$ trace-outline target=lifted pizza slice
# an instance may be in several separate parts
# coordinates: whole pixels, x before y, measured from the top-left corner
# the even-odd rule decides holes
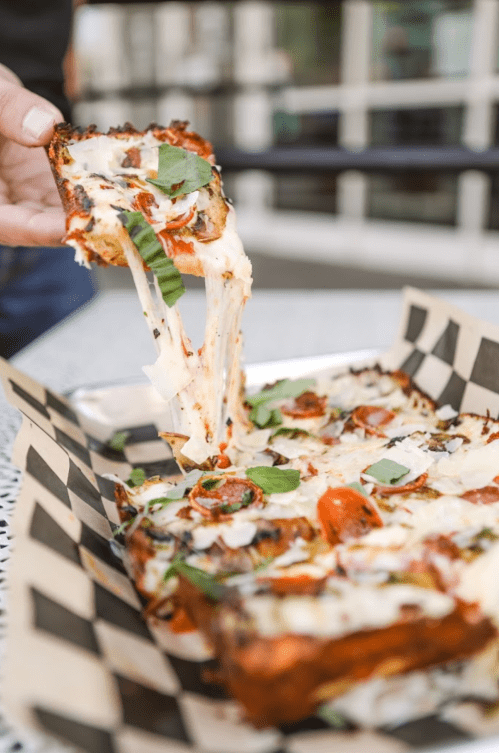
[[[90,262],[130,267],[140,300],[158,355],[156,363],[143,369],[171,408],[173,433],[183,436],[183,455],[195,464],[205,463],[218,454],[231,425],[233,433],[244,421],[240,400],[241,386],[239,355],[241,346],[240,323],[243,308],[251,290],[251,266],[236,232],[234,210],[223,194],[221,178],[210,143],[187,129],[187,123],[175,121],[166,129],[153,124],[141,132],[129,124],[102,134],[92,125],[83,131],[64,124],[58,126],[48,152],[67,217],[66,242],[75,248],[77,261],[88,266]],[[200,351],[195,350],[185,332],[176,302],[185,290],[179,272],[204,277],[206,281],[207,315],[204,344]],[[153,282],[148,281],[147,270],[153,271]]]

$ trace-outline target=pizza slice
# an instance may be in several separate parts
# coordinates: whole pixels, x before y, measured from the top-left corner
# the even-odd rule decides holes
[[[220,665],[219,678],[240,703],[248,720],[261,727],[294,723],[326,705],[357,724],[386,724],[432,713],[453,699],[472,696],[486,702],[498,700],[497,642],[499,619],[497,592],[492,585],[499,556],[499,442],[496,421],[479,416],[459,415],[449,407],[440,410],[401,373],[386,374],[376,368],[324,378],[278,382],[247,398],[248,409],[269,402],[271,411],[280,411],[283,422],[266,433],[266,442],[224,471],[194,469],[181,480],[151,478],[139,486],[117,483],[116,498],[124,535],[126,563],[139,591],[147,598],[146,616],[177,633],[198,628],[213,648]],[[398,697],[393,711],[386,700],[392,692]]]
[[[223,194],[221,178],[210,143],[187,129],[187,123],[175,121],[166,129],[153,124],[141,132],[129,124],[102,134],[93,125],[83,130],[64,124],[57,126],[48,154],[67,216],[66,242],[75,248],[77,261],[88,266],[90,262],[130,267],[147,323],[158,354],[156,363],[143,369],[171,408],[173,438],[177,443],[180,435],[184,457],[193,464],[210,463],[220,452],[220,444],[227,438],[228,428],[234,433],[245,422],[240,400],[241,386],[239,356],[241,345],[240,324],[243,307],[251,292],[251,266],[236,232],[234,210]],[[202,276],[206,279],[207,317],[203,348],[196,352],[185,332],[176,302],[185,290],[180,273]],[[148,280],[147,270],[153,271],[152,283]]]

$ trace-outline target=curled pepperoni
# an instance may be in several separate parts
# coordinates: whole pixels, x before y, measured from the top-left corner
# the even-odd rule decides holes
[[[290,407],[285,407],[281,408],[282,412],[283,413],[294,418],[306,418],[319,417],[325,414],[327,402],[327,396],[319,397],[314,391],[306,391],[296,398],[293,405]]]
[[[499,502],[499,487],[495,486],[486,486],[481,488],[470,490],[462,494],[461,497],[474,504],[481,505],[493,504],[494,503]]]
[[[357,538],[366,534],[372,529],[383,526],[383,522],[372,502],[361,493],[350,487],[341,487],[333,488],[329,487],[318,501],[317,512],[323,537],[331,544],[337,544],[352,538]]]
[[[354,409],[351,415],[352,422],[358,427],[363,428],[368,435],[375,435],[379,437],[386,437],[380,428],[389,424],[397,416],[394,412],[379,406],[367,405],[361,405]]]
[[[164,229],[168,231],[181,228],[187,225],[194,216],[196,209],[194,206],[189,212],[167,223]]]
[[[231,519],[233,513],[242,508],[250,506],[260,506],[263,502],[263,491],[250,480],[227,475],[205,475],[198,481],[189,494],[189,500],[192,507],[204,516],[215,519],[219,521]]]
[[[423,487],[428,477],[428,473],[424,473],[412,481],[400,486],[390,486],[376,485],[373,491],[374,494],[379,494],[383,496],[387,496],[395,494],[406,494]]]

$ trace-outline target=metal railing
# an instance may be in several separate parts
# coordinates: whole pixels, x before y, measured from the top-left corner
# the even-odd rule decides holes
[[[341,148],[335,148],[292,146],[278,146],[259,152],[253,152],[221,147],[216,149],[217,161],[225,171],[262,170],[276,173],[322,171],[341,172],[349,170],[357,170],[363,172],[388,172],[392,173],[412,171],[437,171],[458,172],[473,170],[490,173],[499,171],[499,147],[492,147],[482,151],[474,151],[465,147],[402,147],[370,148],[357,152]]]

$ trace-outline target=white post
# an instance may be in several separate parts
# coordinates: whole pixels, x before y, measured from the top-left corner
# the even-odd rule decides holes
[[[366,90],[369,82],[372,50],[371,46],[372,32],[372,6],[370,0],[349,0],[342,5],[341,63],[342,81],[342,111],[340,119],[339,138],[339,145],[354,151],[361,150],[367,146],[369,140]],[[338,178],[338,205],[340,216],[360,223],[364,219],[367,190],[367,177],[356,171],[347,171]]]
[[[234,81],[242,87],[242,91],[235,96],[234,107],[234,129],[236,146],[249,151],[259,151],[271,146],[273,137],[272,127],[273,107],[272,96],[265,87],[272,78],[272,49],[273,11],[270,3],[259,0],[246,0],[236,4],[234,10]],[[262,171],[249,171],[238,176],[236,182],[236,198],[242,210],[258,214],[269,210],[269,197],[272,191],[272,177]]]
[[[475,0],[473,31],[470,60],[470,75],[467,89],[466,106],[463,131],[463,142],[472,149],[483,150],[491,144],[493,121],[493,108],[494,98],[492,88],[493,77],[496,73],[497,51],[497,31],[499,23],[499,0]],[[458,198],[458,226],[465,235],[474,236],[475,246],[479,243],[481,233],[485,225],[490,189],[490,179],[486,174],[475,171],[468,171],[460,175]]]

